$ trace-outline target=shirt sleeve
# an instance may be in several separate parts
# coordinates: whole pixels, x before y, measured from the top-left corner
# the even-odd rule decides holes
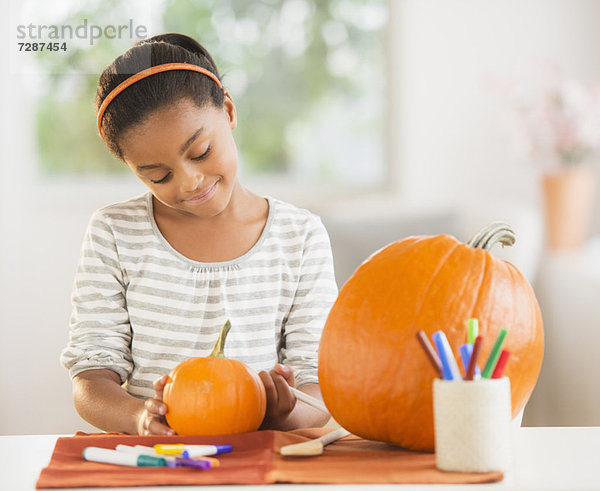
[[[288,365],[293,369],[297,386],[314,383],[318,383],[317,367],[318,363],[318,349],[323,328],[330,310],[337,296],[337,286],[335,281],[333,261],[330,241],[326,230],[320,219],[315,217],[313,225],[307,233],[301,260],[299,280],[293,303],[287,317],[284,321],[283,342],[280,354],[281,362]]]
[[[96,212],[89,223],[83,243],[79,262],[75,277],[72,294],[72,313],[70,319],[70,339],[68,345],[61,353],[60,360],[63,366],[69,370],[71,377],[89,369],[111,369],[119,375],[123,384],[132,371],[133,365],[130,348],[131,332],[125,297],[125,279],[120,263],[114,234],[107,220],[100,212]]]

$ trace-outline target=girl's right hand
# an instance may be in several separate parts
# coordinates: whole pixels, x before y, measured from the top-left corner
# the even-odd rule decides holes
[[[174,435],[175,433],[166,422],[165,415],[167,412],[167,405],[162,401],[163,395],[164,387],[168,379],[168,375],[164,375],[153,382],[153,387],[157,397],[146,399],[143,411],[138,418],[137,427],[139,435]]]

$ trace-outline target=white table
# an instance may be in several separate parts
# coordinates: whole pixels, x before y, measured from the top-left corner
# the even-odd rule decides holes
[[[463,485],[346,485],[340,486],[279,484],[266,486],[235,485],[194,487],[190,486],[119,488],[77,488],[81,491],[96,489],[138,491],[188,491],[192,489],[213,490],[219,488],[229,491],[247,491],[274,488],[278,491],[282,490],[351,489],[355,490],[395,488],[405,491],[429,489],[450,490],[465,489],[469,491],[499,489],[524,490],[600,490],[600,427],[541,427],[537,428],[520,428],[515,431],[514,446],[515,461],[511,470],[505,474],[505,479],[499,483]],[[26,436],[0,436],[0,491],[33,491],[40,472],[48,463],[58,435],[30,435]]]

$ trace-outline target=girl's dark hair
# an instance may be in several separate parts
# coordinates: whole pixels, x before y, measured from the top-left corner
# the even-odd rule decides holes
[[[135,83],[120,93],[108,106],[102,119],[102,131],[107,146],[119,159],[123,160],[122,150],[119,146],[119,139],[126,130],[141,122],[152,112],[186,98],[192,101],[200,108],[209,103],[220,108],[224,102],[224,93],[212,79],[200,73],[186,70],[171,70],[149,76]],[[219,73],[212,57],[204,47],[193,39],[185,35],[174,33],[166,33],[136,43],[103,71],[99,78],[96,96],[96,110],[98,110],[106,96],[117,86],[132,75],[152,66],[176,62],[198,65],[212,72],[220,79]]]

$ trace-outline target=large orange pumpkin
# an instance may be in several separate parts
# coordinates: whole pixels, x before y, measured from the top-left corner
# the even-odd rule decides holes
[[[465,245],[449,235],[412,237],[392,243],[367,259],[343,286],[326,322],[319,349],[319,380],[323,398],[334,419],[351,432],[365,438],[394,443],[410,449],[430,451],[434,449],[432,382],[436,374],[418,343],[415,333],[422,328],[429,336],[437,330],[444,330],[456,358],[460,361],[458,347],[466,342],[468,318],[479,319],[479,332],[484,338],[479,360],[486,360],[501,327],[509,330],[504,346],[511,353],[505,374],[510,378],[513,417],[523,409],[537,381],[543,359],[543,327],[541,313],[532,288],[516,267],[491,255],[488,250],[496,241],[511,246],[515,236],[507,225],[495,223],[484,229]]]
[[[264,386],[257,373],[251,368],[239,361],[227,359],[223,353],[226,337],[231,327],[228,320],[223,327],[212,353],[206,358],[191,358],[180,363],[171,373],[164,389],[163,399],[168,408],[166,419],[169,426],[181,435],[221,435],[248,432],[257,430],[263,420],[266,409],[266,395]]]

